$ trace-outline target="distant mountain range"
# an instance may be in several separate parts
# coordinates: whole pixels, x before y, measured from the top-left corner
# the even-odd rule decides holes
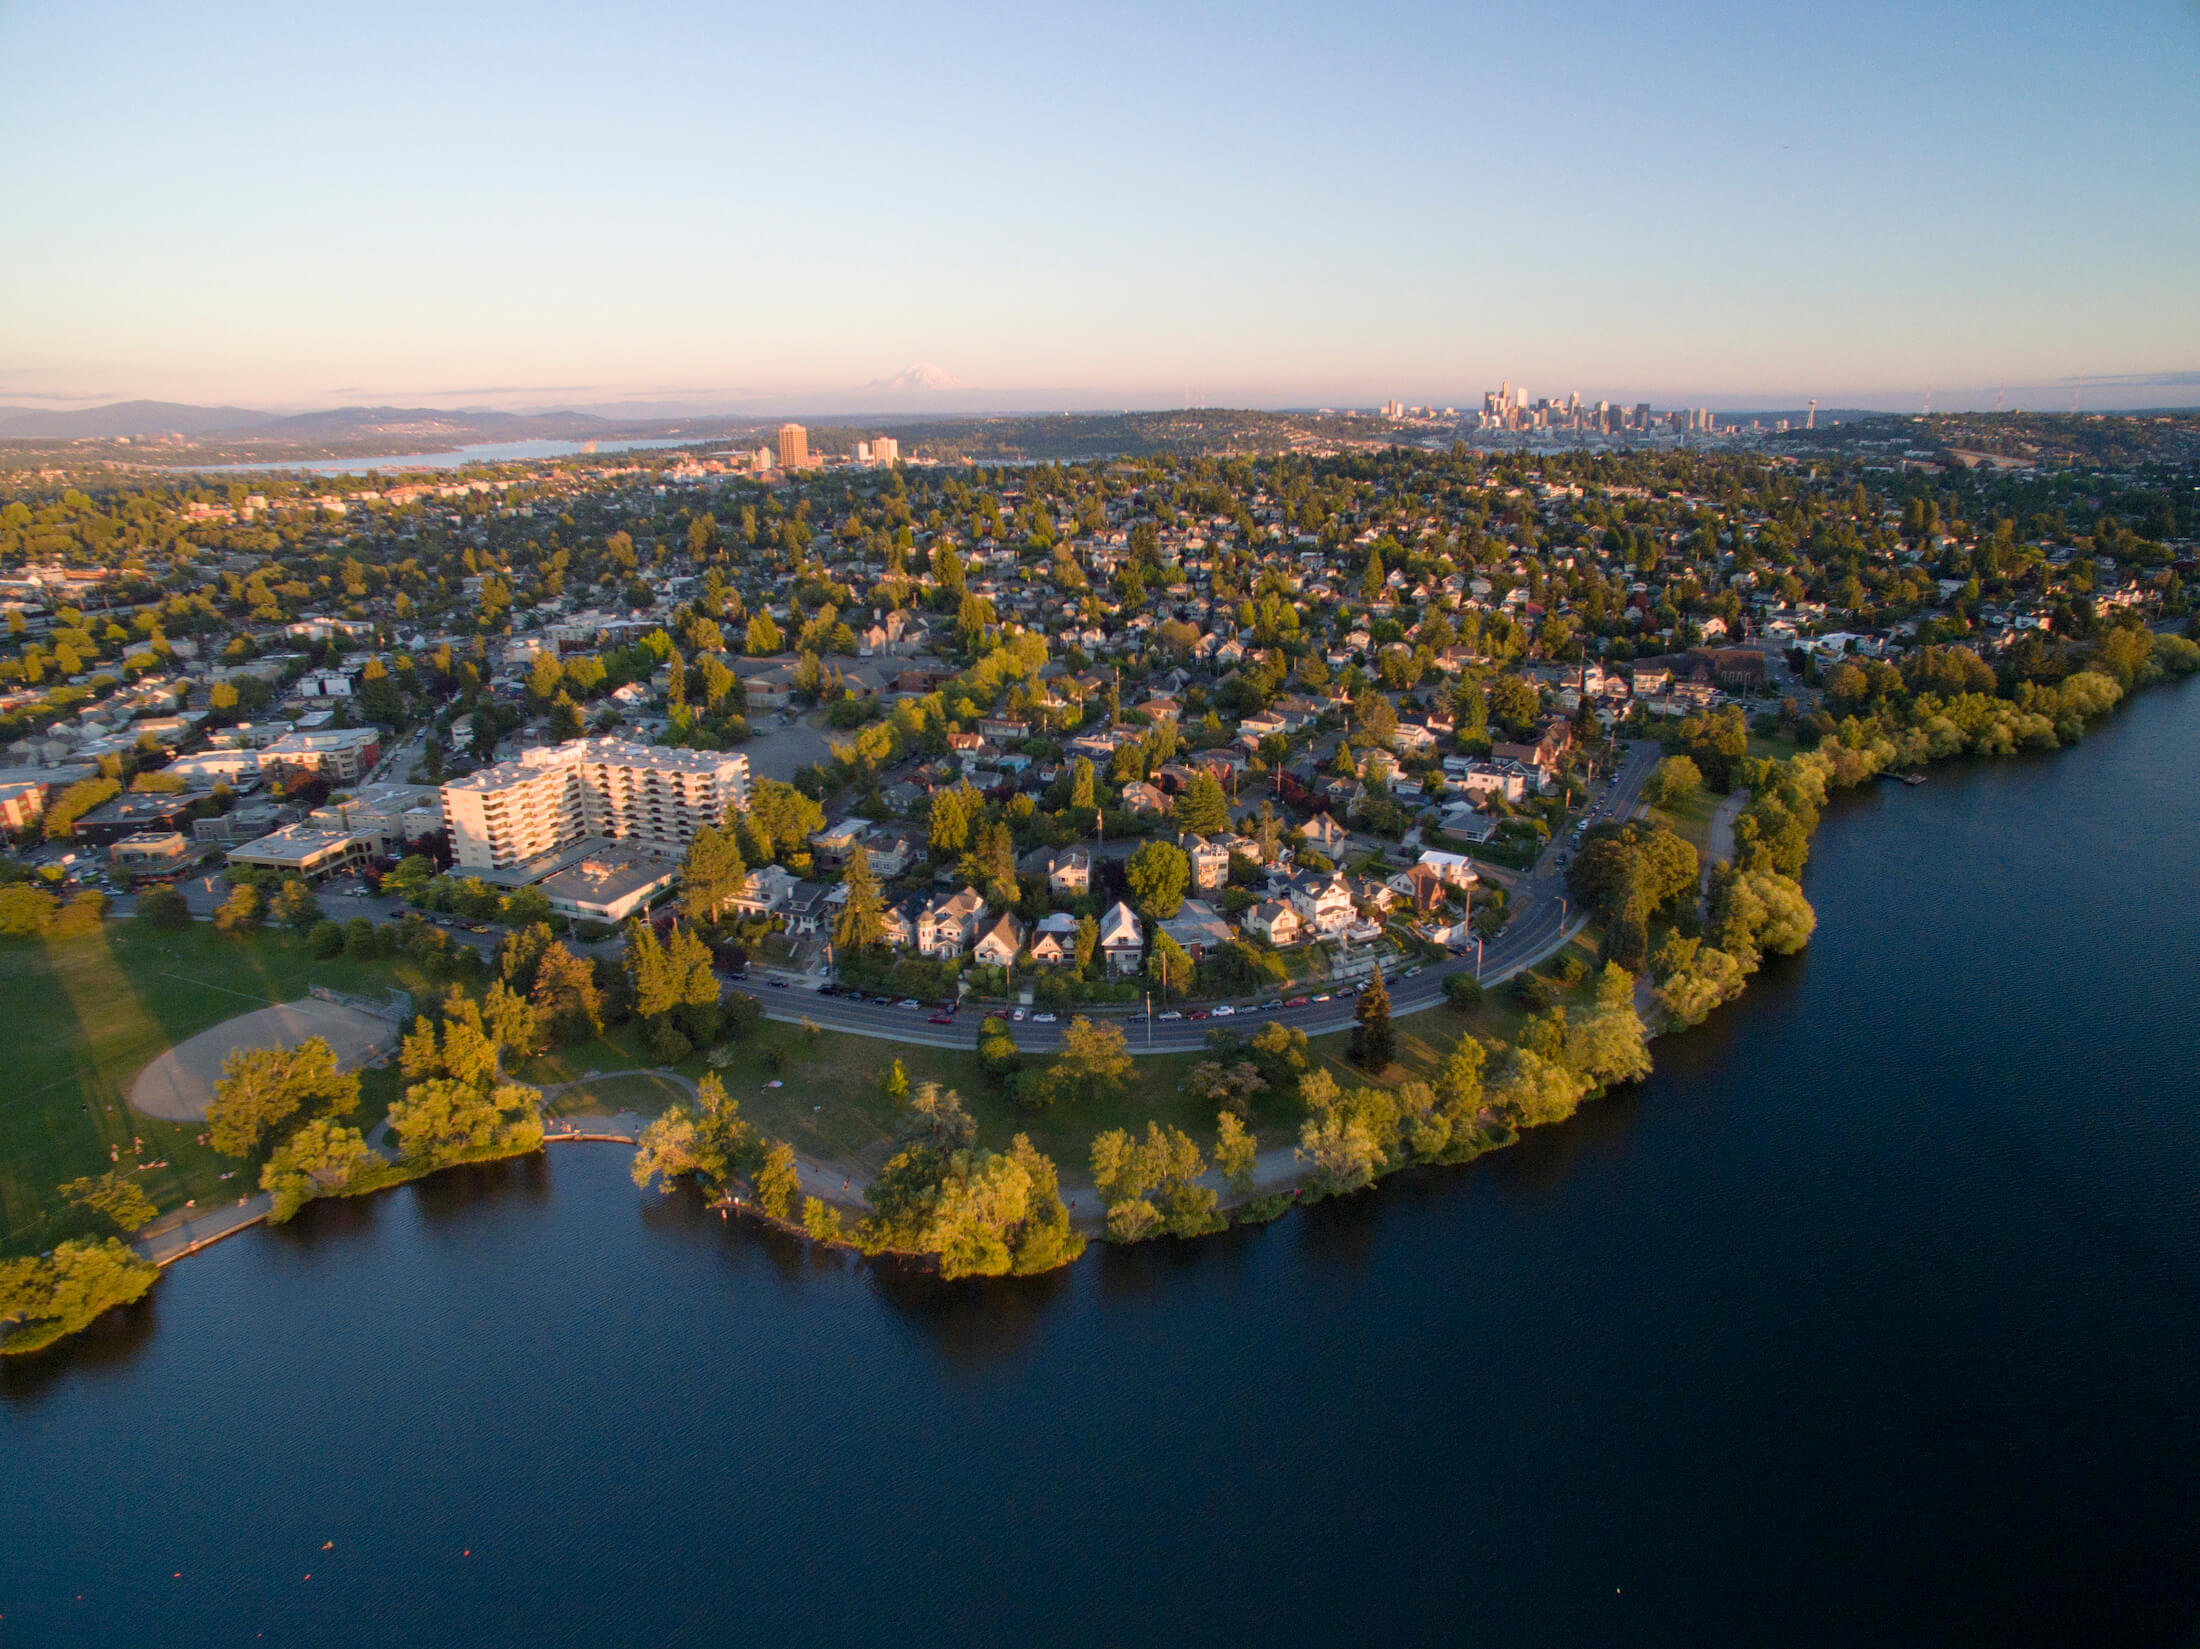
[[[209,407],[149,400],[139,400],[71,411],[0,407],[0,438],[29,439],[107,439],[175,433],[193,437],[267,422],[273,414],[229,406]]]
[[[286,415],[235,407],[208,407],[144,400],[70,411],[0,406],[0,439],[140,439],[165,435],[282,444],[384,440],[407,445],[424,440],[465,443],[541,439],[586,439],[602,435],[615,426],[606,418],[570,411],[539,413],[387,407],[351,407]]]

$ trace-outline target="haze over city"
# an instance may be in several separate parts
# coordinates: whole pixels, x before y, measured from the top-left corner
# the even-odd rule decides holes
[[[0,9],[0,53],[40,68],[0,107],[0,210],[19,231],[0,275],[0,403],[56,408],[138,397],[283,409],[344,403],[736,410],[1469,403],[1504,377],[1543,393],[1729,407],[1842,404],[1896,408],[2167,406],[2200,399],[2200,218],[2183,207],[2200,153],[2200,9],[2167,0],[2091,6],[1622,7],[1088,8],[1057,16],[970,6],[523,8],[166,8],[129,4]]]

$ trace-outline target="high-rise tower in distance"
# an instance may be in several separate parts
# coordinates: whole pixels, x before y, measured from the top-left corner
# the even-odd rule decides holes
[[[806,427],[791,422],[782,425],[778,434],[779,462],[782,469],[797,470],[807,468],[810,464]]]

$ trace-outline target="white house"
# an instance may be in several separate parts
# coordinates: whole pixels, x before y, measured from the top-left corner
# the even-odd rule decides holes
[[[1105,953],[1109,975],[1129,975],[1137,972],[1143,960],[1144,938],[1141,922],[1125,903],[1118,902],[1109,909],[1100,924],[1099,947]]]

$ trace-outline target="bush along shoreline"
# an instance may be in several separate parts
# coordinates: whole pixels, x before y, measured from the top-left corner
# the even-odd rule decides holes
[[[1366,1188],[1405,1167],[1461,1164],[1574,1114],[1582,1104],[1651,1073],[1650,1037],[1688,1030],[1740,995],[1765,958],[1803,950],[1817,923],[1799,880],[1830,795],[1936,762],[2050,750],[2078,741],[2137,689],[2200,671],[2200,646],[2183,637],[2119,628],[2084,664],[2055,682],[2021,681],[2004,691],[1968,648],[1931,648],[1831,689],[1848,713],[1804,728],[1814,745],[1786,758],[1749,758],[1738,715],[1689,719],[1671,737],[1674,752],[1748,797],[1733,821],[1734,854],[1704,871],[1699,854],[1670,830],[1640,820],[1592,829],[1568,873],[1574,892],[1599,912],[1605,963],[1591,980],[1574,957],[1556,964],[1571,1002],[1539,971],[1522,972],[1509,987],[1529,1016],[1512,1041],[1463,1035],[1430,1078],[1384,1083],[1394,1047],[1380,976],[1362,1002],[1351,1055],[1372,1080],[1347,1087],[1309,1060],[1304,1033],[1272,1025],[1196,1068],[1191,1079],[1221,1102],[1212,1152],[1178,1128],[1112,1129],[1094,1138],[1089,1164],[1109,1243],[1204,1235]],[[686,1182],[828,1245],[933,1264],[944,1279],[1034,1274],[1072,1264],[1088,1246],[1062,1196],[1056,1164],[1019,1133],[1005,1153],[984,1148],[957,1094],[927,1083],[911,1096],[893,1155],[865,1192],[871,1212],[850,1224],[839,1207],[801,1194],[793,1147],[762,1137],[710,1073],[694,1107],[675,1105],[646,1129],[632,1169],[637,1186]],[[453,986],[439,1028],[423,1016],[403,1041],[404,1096],[389,1109],[395,1152],[376,1149],[345,1118],[358,1108],[358,1077],[338,1074],[326,1043],[232,1055],[207,1119],[215,1148],[254,1162],[278,1223],[318,1197],[364,1195],[449,1167],[527,1154],[543,1146],[540,1091],[502,1077],[503,1054],[530,1051],[542,1035],[537,1006],[497,979],[478,1002]],[[45,1256],[0,1262],[0,1356],[43,1350],[151,1290],[159,1270],[114,1237],[65,1242]],[[1263,1190],[1245,1096],[1269,1088],[1292,1090],[1305,1106],[1288,1185]],[[1058,1098],[1105,1077],[1119,1050],[1093,1046],[1061,1070],[1034,1074]],[[63,1188],[126,1232],[150,1216],[100,1181]]]

